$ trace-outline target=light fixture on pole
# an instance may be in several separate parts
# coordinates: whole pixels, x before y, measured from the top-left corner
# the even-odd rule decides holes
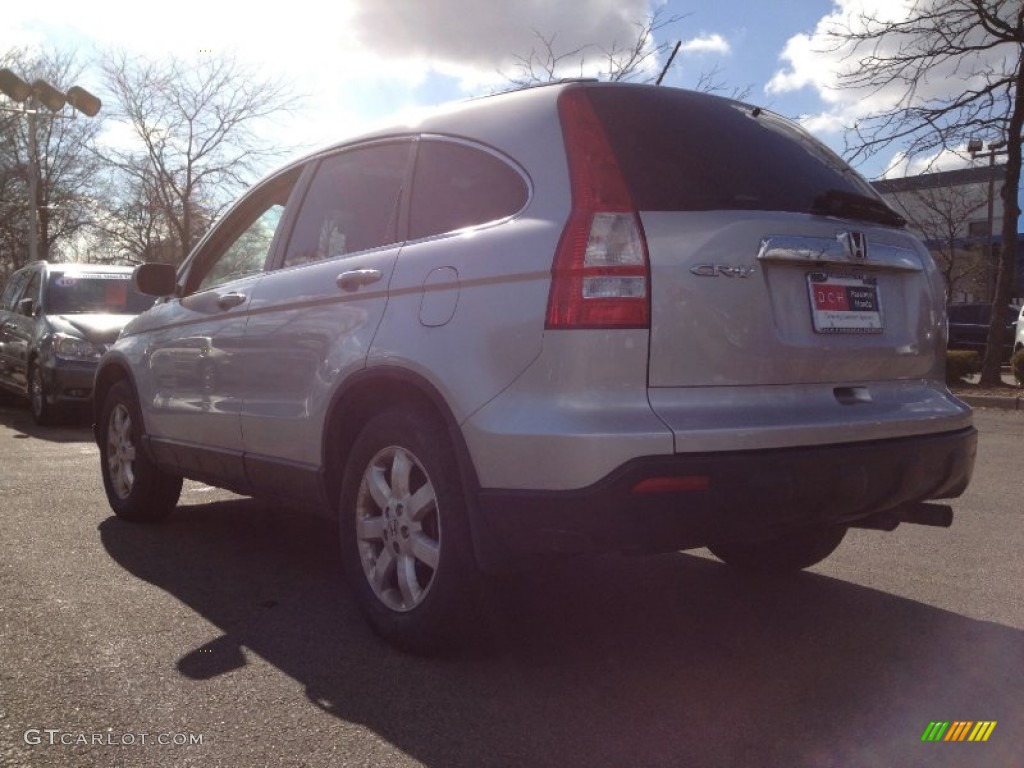
[[[73,109],[89,117],[94,117],[102,107],[100,99],[79,86],[74,86],[65,94],[44,80],[36,79],[29,85],[8,68],[0,69],[0,92],[21,106],[14,108],[0,107],[6,111],[23,114],[28,121],[29,252],[29,261],[38,260],[38,186],[39,176],[37,138],[37,117],[40,113],[40,106],[46,107],[51,113],[50,118],[74,117],[74,113],[67,115],[60,114],[66,104],[70,104]]]

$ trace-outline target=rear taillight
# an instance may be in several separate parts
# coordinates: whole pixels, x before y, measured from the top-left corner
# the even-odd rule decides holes
[[[650,328],[648,254],[642,226],[612,150],[583,87],[566,90],[559,98],[559,111],[567,153],[572,194],[572,210],[564,229],[554,260],[546,326],[550,329],[585,328]]]

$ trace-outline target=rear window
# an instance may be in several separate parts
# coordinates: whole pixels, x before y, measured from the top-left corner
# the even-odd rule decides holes
[[[771,112],[723,98],[678,89],[594,86],[587,89],[596,114],[603,125],[639,211],[760,210],[810,213],[820,197],[831,190],[881,200],[868,183],[855,173],[842,159],[795,124]]]
[[[48,314],[102,313],[109,314],[138,314],[151,307],[155,301],[154,297],[141,294],[135,289],[130,273],[121,272],[77,274],[54,272],[49,277],[45,302],[45,309]]]

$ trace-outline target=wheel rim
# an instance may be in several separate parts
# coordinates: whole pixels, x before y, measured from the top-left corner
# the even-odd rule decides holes
[[[411,452],[393,445],[382,450],[371,460],[363,474],[356,502],[356,538],[364,574],[375,596],[388,608],[400,612],[411,611],[425,600],[435,580],[441,551],[441,530],[435,490],[423,466]]]
[[[44,392],[42,376],[38,368],[33,368],[32,371],[30,392],[30,396],[32,412],[37,418],[42,414],[44,405]]]
[[[108,472],[115,494],[122,499],[126,499],[130,494],[134,484],[135,447],[132,441],[132,423],[130,414],[124,404],[118,403],[112,410],[109,417],[107,435],[107,462]]]

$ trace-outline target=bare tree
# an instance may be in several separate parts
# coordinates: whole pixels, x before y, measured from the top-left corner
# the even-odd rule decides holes
[[[105,210],[97,217],[93,230],[99,260],[111,263],[128,261],[178,263],[181,258],[181,246],[166,221],[154,177],[151,171],[141,163],[128,174],[121,168],[108,179]]]
[[[41,109],[33,122],[16,113],[5,113],[0,126],[0,212],[0,256],[8,270],[20,267],[28,259],[29,207],[29,175],[33,166],[37,175],[38,244],[40,257],[45,259],[53,252],[70,251],[73,240],[87,228],[93,217],[94,184],[99,168],[99,160],[90,149],[102,128],[102,118],[83,118],[72,112],[62,112],[59,117]],[[84,71],[74,54],[49,51],[31,54],[24,50],[8,53],[3,63],[26,81],[42,79],[63,91],[77,83]],[[36,155],[32,164],[29,157],[29,131],[33,124],[35,128]]]
[[[909,226],[925,239],[945,279],[949,295],[974,293],[985,284],[989,269],[976,239],[969,236],[969,226],[986,207],[986,199],[963,187],[945,186],[902,190],[886,194],[888,201],[907,219]]]
[[[841,76],[840,85],[870,95],[895,95],[890,106],[858,121],[849,134],[849,153],[854,160],[870,156],[889,147],[899,146],[909,158],[931,156],[942,150],[960,150],[967,139],[983,134],[1007,140],[1007,160],[1001,193],[1004,211],[1001,255],[998,266],[994,305],[981,381],[986,387],[1000,384],[1004,307],[1011,297],[1015,275],[1022,132],[1024,122],[1024,3],[1001,0],[916,0],[903,20],[891,20],[891,15],[860,14],[831,32],[837,48],[849,50],[849,68]]]
[[[290,110],[297,101],[281,82],[261,79],[231,56],[202,55],[195,63],[173,58],[158,62],[132,57],[123,52],[107,55],[102,63],[107,87],[113,97],[113,116],[130,125],[134,140],[131,146],[107,146],[102,153],[114,170],[113,215],[105,226],[105,235],[134,258],[182,261],[215,217],[254,177],[262,173],[268,161],[289,150],[260,140],[256,130],[263,120]]]
[[[615,41],[608,47],[592,44],[585,44],[572,48],[560,49],[557,33],[544,34],[535,29],[533,33],[537,43],[528,53],[513,55],[514,65],[512,72],[498,72],[513,87],[524,87],[557,81],[564,78],[588,76],[611,82],[632,82],[655,83],[659,76],[658,65],[675,46],[668,37],[669,30],[685,18],[686,14],[666,15],[663,4],[644,20],[635,22],[635,35],[625,43]],[[732,97],[738,99],[746,98],[750,90],[750,86],[729,89],[721,77],[721,70],[717,67],[697,73],[693,88],[710,94],[729,90]]]
[[[603,62],[596,76],[609,81],[628,81],[642,79],[646,82],[653,82],[657,74],[651,75],[649,66],[672,47],[668,42],[655,42],[656,35],[682,19],[681,15],[665,16],[663,5],[646,19],[635,23],[636,35],[627,45],[614,41],[608,48],[592,44],[586,44],[567,50],[558,50],[557,33],[545,35],[534,29],[538,44],[527,55],[514,55],[515,68],[512,73],[500,73],[511,85],[519,87],[554,81],[566,77],[583,77],[591,61],[596,58]]]

